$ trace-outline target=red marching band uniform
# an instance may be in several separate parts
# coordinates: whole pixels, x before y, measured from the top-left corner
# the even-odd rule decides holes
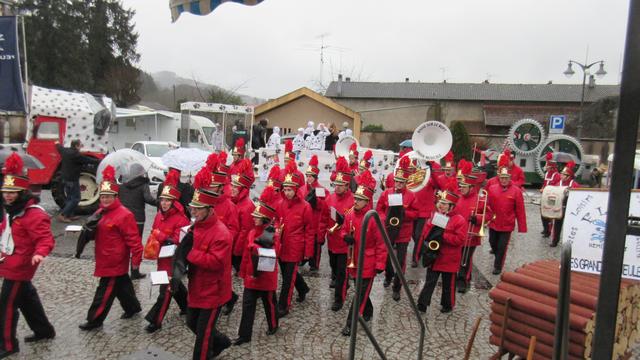
[[[561,175],[558,171],[556,162],[553,159],[553,152],[548,152],[545,156],[546,163],[545,170],[545,174],[540,192],[543,192],[545,187],[550,186],[556,186],[560,183],[561,179]],[[545,218],[541,215],[541,220],[543,227],[541,234],[545,237],[549,237],[551,235],[552,227],[552,220]]]
[[[184,214],[184,210],[179,201],[181,194],[177,187],[180,175],[176,170],[170,169],[163,184],[162,192],[159,196],[160,200],[160,206],[154,220],[149,241],[156,241],[162,246],[177,246],[180,241],[180,232],[182,228],[190,224],[190,222]],[[151,333],[161,328],[162,322],[173,297],[180,308],[182,314],[186,314],[187,306],[187,291],[182,282],[173,282],[177,285],[177,289],[171,289],[168,284],[160,285],[159,294],[155,303],[144,318],[150,323],[145,329]],[[157,271],[166,271],[169,277],[172,275],[172,257],[157,258]],[[163,209],[162,201],[170,201],[170,207],[166,210]]]
[[[317,155],[313,155],[309,161],[308,167],[305,172],[307,180],[302,190],[306,200],[311,205],[313,217],[315,219],[314,224],[316,228],[314,231],[315,237],[313,255],[309,261],[311,270],[318,270],[320,263],[322,247],[325,241],[327,227],[327,222],[326,199],[328,195],[328,190],[319,184],[318,177],[320,170],[318,167],[318,159]]]
[[[518,165],[514,164],[513,160],[516,155],[512,154],[510,149],[506,148],[503,153],[498,156],[498,164],[503,163],[503,167],[507,168],[507,172],[509,173],[511,179],[511,183],[519,188],[523,188],[525,181],[524,171]],[[492,178],[487,181],[486,188],[488,188],[493,185],[497,183],[499,176],[497,176]],[[498,165],[499,167],[502,165]]]
[[[34,334],[26,337],[24,342],[30,342],[54,338],[56,334],[45,313],[36,289],[31,282],[40,263],[53,249],[55,242],[51,230],[50,219],[46,212],[38,205],[39,200],[29,192],[29,179],[24,175],[23,162],[19,155],[14,152],[6,159],[3,170],[4,178],[1,190],[3,198],[4,214],[0,228],[2,235],[0,239],[0,277],[4,278],[0,295],[0,322],[2,337],[0,344],[0,359],[19,351],[19,343],[17,339],[16,332],[20,310]],[[6,199],[12,196],[12,200]]]
[[[350,247],[348,261],[354,265],[348,268],[349,277],[356,278],[358,267],[362,266],[362,286],[361,293],[353,296],[358,296],[360,305],[358,310],[365,320],[369,322],[373,314],[373,305],[369,297],[375,276],[385,270],[387,258],[387,251],[381,234],[373,221],[369,221],[367,229],[363,229],[363,222],[366,212],[371,209],[375,190],[376,182],[367,171],[360,181],[354,195],[356,200],[352,211],[346,214],[340,232],[344,242]],[[364,264],[359,264],[358,256],[361,245],[360,239],[362,231],[366,231],[366,239],[364,259]],[[350,335],[353,306],[350,306],[346,324],[341,333],[346,336]]]
[[[495,256],[493,274],[500,274],[503,268],[512,232],[515,229],[516,219],[518,224],[518,232],[523,233],[527,232],[526,214],[524,204],[522,189],[511,182],[511,175],[508,167],[509,161],[508,157],[504,156],[499,158],[497,180],[494,180],[492,185],[487,187],[488,205],[491,208],[494,215],[489,224],[489,240],[492,252]]]
[[[278,328],[278,316],[276,308],[276,292],[278,283],[277,260],[280,250],[280,243],[277,231],[273,225],[276,214],[275,204],[279,203],[280,196],[272,186],[266,186],[252,214],[254,221],[254,227],[249,231],[240,269],[240,276],[244,281],[244,287],[242,307],[242,314],[238,334],[238,338],[233,345],[240,345],[251,340],[257,300],[262,299],[268,326],[267,335],[275,334]],[[259,252],[261,248],[274,250],[276,256],[274,260],[274,268],[270,270],[259,270]]]
[[[561,181],[556,185],[561,186],[565,186],[569,188],[579,188],[580,186],[575,180],[575,169],[576,165],[572,160],[565,165],[561,174]],[[550,245],[552,247],[556,247],[560,240],[561,233],[563,224],[565,207],[566,207],[566,203],[563,203],[563,217],[559,219],[553,219],[553,227],[552,241]],[[565,202],[567,200],[565,197]]]
[[[440,191],[434,213],[425,226],[422,236],[422,240],[425,244],[421,245],[421,253],[425,262],[430,258],[429,264],[424,264],[428,266],[425,284],[418,298],[418,309],[424,313],[431,304],[431,298],[439,277],[442,275],[442,281],[441,312],[446,313],[451,311],[455,305],[455,277],[460,267],[461,251],[467,235],[467,223],[462,215],[458,214],[455,207],[460,197],[455,194],[457,186],[454,179],[450,179],[449,184],[443,184],[446,190]],[[444,228],[434,225],[433,221],[436,214],[448,216],[448,220]],[[433,245],[433,241],[437,242],[438,246]]]
[[[341,231],[344,221],[344,217],[352,210],[354,203],[354,198],[353,194],[349,189],[349,185],[351,181],[351,172],[345,157],[339,157],[336,162],[335,177],[333,175],[334,193],[329,196],[326,201],[325,218],[328,218],[326,235],[328,244],[329,261],[331,269],[331,283],[330,287],[334,287],[334,300],[331,310],[336,311],[341,309],[346,297],[347,284],[346,271],[348,246],[344,241]]]
[[[399,160],[399,165],[395,172],[394,179],[394,187],[385,190],[379,198],[376,208],[383,222],[387,224],[387,230],[390,234],[390,239],[394,245],[398,259],[402,267],[403,274],[406,269],[406,260],[407,248],[413,234],[413,221],[417,218],[418,212],[415,202],[415,194],[406,188],[406,184],[411,174],[411,161],[407,155]],[[394,270],[389,258],[387,264],[385,271],[385,277],[384,286],[388,287],[393,280],[393,298],[397,302],[400,298],[401,282]],[[393,195],[402,197],[402,206],[390,206],[389,197]],[[394,231],[389,231],[393,227],[397,228],[395,229],[396,236],[392,235]],[[397,224],[393,224],[397,219]]]

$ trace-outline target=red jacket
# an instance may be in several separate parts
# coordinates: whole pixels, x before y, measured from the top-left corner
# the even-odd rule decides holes
[[[138,267],[141,263],[143,248],[134,215],[120,203],[119,199],[115,199],[113,203],[107,207],[99,207],[102,211],[102,216],[97,226],[95,242],[95,259],[96,263],[95,267],[94,276],[99,277],[117,277],[128,273],[129,269],[130,258],[131,256],[131,263],[134,267]]]
[[[411,240],[413,228],[413,221],[418,217],[418,211],[414,193],[406,189],[401,190],[404,210],[404,215],[396,243],[407,243]],[[395,189],[391,188],[384,191],[378,200],[376,208],[384,224],[385,223],[388,207],[388,198],[389,194],[396,193]]]
[[[38,264],[32,266],[31,261],[34,255],[48,256],[54,246],[55,242],[51,230],[50,219],[46,212],[39,207],[35,206],[37,200],[31,199],[26,203],[24,212],[15,216],[10,229],[14,244],[14,252],[10,255],[2,254],[1,257],[5,257],[4,261],[0,263],[0,277],[10,280],[19,281],[30,281],[33,277],[38,267]],[[4,232],[8,225],[4,219],[0,225],[0,229]]]
[[[387,250],[381,234],[372,218],[369,222],[366,237],[365,254],[362,274],[363,278],[374,278],[377,270],[381,271],[385,269],[387,257]],[[354,231],[353,235],[355,239],[353,254],[356,267],[348,270],[350,276],[354,278],[357,274],[358,261],[363,218],[370,207],[366,207],[360,210],[353,210],[346,215],[344,225],[340,231],[342,238],[353,229]]]
[[[314,189],[319,188],[324,189],[325,197],[321,198],[317,197],[316,205],[316,209],[312,209],[313,223],[315,226],[314,234],[316,235],[316,241],[321,244],[325,243],[324,242],[327,229],[327,220],[324,216],[327,214],[326,207],[326,199],[329,194],[326,188],[322,187],[317,180],[314,184],[310,186],[307,183],[301,190],[302,194],[306,197],[310,191],[317,191]]]
[[[251,215],[255,207],[255,206],[249,197],[249,191],[243,188],[238,195],[239,196],[233,199],[233,200],[237,207],[238,223],[239,226],[237,235],[233,248],[233,256],[242,256],[244,249],[246,246],[248,233],[254,226],[253,218]]]
[[[462,252],[462,247],[465,241],[467,232],[467,223],[463,217],[455,211],[449,214],[450,218],[443,234],[443,238],[440,245],[440,250],[439,254],[431,268],[435,271],[452,273],[456,273],[459,269]],[[429,233],[433,225],[430,220],[425,224],[420,243],[421,247],[425,238]]]
[[[516,219],[518,223],[518,232],[523,233],[527,232],[526,215],[521,187],[511,184],[504,188],[498,183],[492,185],[487,188],[489,205],[494,215],[492,220],[489,223],[489,228],[501,232],[510,232],[514,230]]]
[[[557,186],[561,181],[561,176],[557,169],[553,169],[555,170],[550,170],[545,173],[545,175],[541,189],[542,190],[547,186]]]
[[[165,240],[169,240],[175,245],[179,244],[180,232],[181,228],[190,224],[190,222],[186,217],[179,202],[174,201],[174,205],[166,212],[158,211],[155,217],[152,228],[152,233],[161,245],[162,246]],[[157,271],[166,271],[170,277],[172,273],[172,258],[158,258],[157,263]]]
[[[239,216],[238,208],[237,207],[229,196],[223,193],[217,200],[218,200],[214,207],[215,213],[219,220],[226,226],[230,233],[235,244],[237,240],[240,231]]]
[[[573,179],[570,179],[567,181],[559,181],[557,185],[560,186],[567,186],[570,188],[578,188],[582,187]]]
[[[436,186],[435,181],[432,176],[428,181],[424,188],[419,191],[414,193],[415,197],[415,204],[418,211],[418,218],[428,218],[435,208],[435,193],[437,185]]]
[[[298,191],[292,200],[283,199],[277,212],[279,217],[277,227],[283,226],[280,243],[281,249],[280,259],[285,262],[298,262],[312,257],[314,248],[314,232],[315,227],[313,224],[312,210],[309,204],[299,196],[302,192]]]
[[[231,268],[232,237],[228,228],[213,214],[206,219],[193,225],[193,246],[186,258],[190,264],[188,274],[188,306],[194,308],[211,309],[221,306],[230,300],[232,291]]]
[[[326,212],[325,217],[328,218],[327,223],[327,229],[331,228],[337,223],[331,219],[331,207],[335,208],[337,213],[341,214],[343,217],[354,206],[354,199],[353,194],[348,190],[341,195],[332,194],[327,198],[326,205]],[[343,240],[340,230],[337,230],[332,233],[327,232],[328,246],[329,251],[335,254],[346,254],[348,250],[348,246]]]
[[[264,230],[265,226],[255,226],[248,234],[248,238],[247,245],[244,250],[241,263],[239,276],[244,279],[244,287],[250,289],[269,291],[273,291],[277,290],[278,280],[278,274],[277,261],[273,272],[259,271],[256,275],[254,272],[253,256],[257,256],[260,246],[254,243],[254,240],[260,237]],[[276,258],[278,257],[280,246],[278,236],[274,236],[274,245],[273,247],[276,252]]]
[[[459,199],[455,207],[455,212],[463,217],[467,226],[465,233],[470,229],[469,224],[470,219],[473,213],[477,223],[477,224],[481,224],[482,220],[482,216],[477,214],[476,205],[483,206],[482,203],[478,203],[478,194],[474,188],[471,188],[471,191],[465,196],[459,194]],[[480,246],[482,238],[479,236],[468,234],[468,246]],[[486,210],[484,218],[486,224],[493,216],[491,209],[487,204]],[[478,210],[482,211],[482,209]]]

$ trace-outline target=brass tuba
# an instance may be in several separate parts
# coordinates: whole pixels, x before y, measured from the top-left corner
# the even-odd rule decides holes
[[[343,157],[347,160],[349,155],[349,149],[354,142],[359,149],[359,144],[357,139],[352,136],[346,135],[337,140],[334,151],[336,158]]]

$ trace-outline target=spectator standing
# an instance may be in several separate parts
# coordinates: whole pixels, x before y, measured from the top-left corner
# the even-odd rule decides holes
[[[278,150],[280,147],[281,137],[280,133],[280,129],[278,126],[274,126],[273,131],[273,132],[270,136],[266,146],[267,148],[272,149]]]
[[[329,134],[326,136],[324,144],[324,150],[327,151],[333,151],[333,149],[338,139],[338,131],[336,126],[334,122],[329,125]]]
[[[65,204],[57,218],[60,222],[68,223],[78,218],[73,215],[81,197],[79,179],[83,165],[94,164],[100,163],[98,159],[82,155],[80,151],[83,145],[79,138],[71,141],[70,148],[66,148],[59,144],[57,145],[57,149],[61,156],[61,174],[64,185],[64,191],[67,196]]]

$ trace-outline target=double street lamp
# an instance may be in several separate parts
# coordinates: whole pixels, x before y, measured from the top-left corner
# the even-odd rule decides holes
[[[581,140],[582,135],[583,121],[583,107],[587,75],[589,75],[589,70],[593,65],[599,64],[599,68],[594,74],[599,78],[601,78],[608,73],[604,69],[604,61],[600,60],[587,65],[576,62],[578,61],[569,60],[567,69],[563,73],[568,79],[575,74],[575,72],[572,67],[573,63],[582,69],[583,73],[583,77],[581,97],[580,104],[579,117],[577,127],[577,139]]]

